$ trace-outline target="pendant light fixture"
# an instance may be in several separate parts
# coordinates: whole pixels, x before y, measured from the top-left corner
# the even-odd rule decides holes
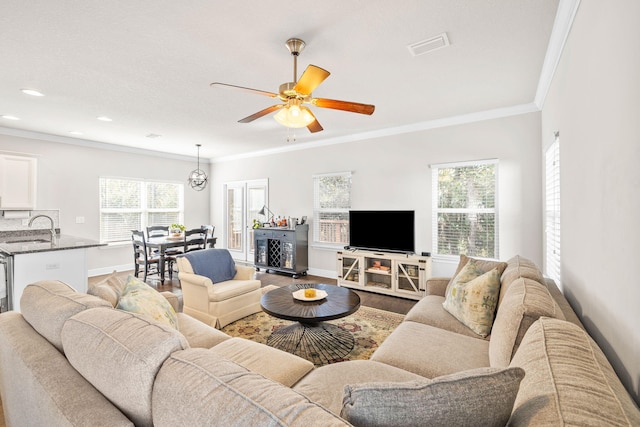
[[[197,191],[202,191],[206,186],[208,181],[208,177],[204,171],[200,169],[199,158],[199,151],[202,144],[196,144],[198,154],[197,155],[197,169],[193,170],[189,175],[188,181],[190,186]]]

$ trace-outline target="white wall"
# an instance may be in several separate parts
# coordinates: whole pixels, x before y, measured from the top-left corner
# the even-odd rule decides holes
[[[540,148],[540,113],[532,113],[512,117],[400,135],[246,159],[212,164],[212,201],[223,201],[223,186],[225,182],[263,178],[269,178],[269,207],[276,215],[313,218],[313,174],[346,171],[352,171],[352,209],[407,209],[416,211],[416,252],[431,251],[431,173],[430,164],[495,158],[499,159],[499,183],[500,259],[506,259],[516,254],[521,254],[541,264],[542,254]],[[334,277],[336,267],[335,252],[311,247],[309,251],[310,273]],[[224,206],[220,203],[214,203],[212,210],[214,223],[222,229]]]
[[[637,273],[640,251],[638,244],[640,240],[640,62],[640,3],[636,0],[617,0],[609,2],[582,1],[543,109],[542,120],[543,147],[550,143],[554,131],[560,131],[561,196],[561,270],[563,291],[591,334],[602,348],[636,402],[640,402],[640,287]]]
[[[186,181],[189,173],[196,165],[194,161],[186,161],[169,157],[159,157],[153,153],[141,154],[81,146],[0,134],[0,151],[9,151],[34,154],[38,157],[37,209],[59,209],[59,226],[64,234],[99,240],[99,176],[112,176],[185,182],[185,225],[197,227],[210,222],[209,191],[196,192],[189,187]],[[133,268],[133,260],[131,244],[125,246],[102,248],[89,248],[88,253],[88,268],[91,274],[109,273],[114,268]],[[75,219],[79,216],[85,217],[85,223],[77,224]],[[208,163],[200,166],[208,173]]]

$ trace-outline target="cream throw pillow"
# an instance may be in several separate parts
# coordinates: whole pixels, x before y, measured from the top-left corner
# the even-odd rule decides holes
[[[133,276],[129,276],[126,283],[122,294],[116,307],[118,309],[130,312],[137,313],[174,328],[178,330],[178,321],[176,312],[168,301],[161,294],[139,279]]]
[[[447,311],[477,334],[485,337],[490,334],[495,316],[496,307],[500,290],[500,281],[501,271],[496,267],[485,274],[474,260],[470,260],[456,276],[447,290],[443,307]]]

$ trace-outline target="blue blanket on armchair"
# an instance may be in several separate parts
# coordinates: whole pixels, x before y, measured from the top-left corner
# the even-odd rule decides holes
[[[228,250],[212,248],[190,252],[184,255],[189,261],[195,274],[210,278],[214,284],[220,282],[232,279],[236,273],[235,263]]]

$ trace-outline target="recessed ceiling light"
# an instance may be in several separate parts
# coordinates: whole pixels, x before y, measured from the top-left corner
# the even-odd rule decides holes
[[[30,89],[21,89],[21,91],[25,94],[33,96],[37,96],[39,97],[44,96],[44,94],[36,90]]]
[[[162,135],[151,133],[150,133],[146,135],[147,138],[151,138],[152,139],[161,137]]]
[[[99,116],[98,115],[97,120],[99,120],[107,122],[111,122],[112,120],[111,118],[104,116]]]
[[[4,119],[13,120],[19,120],[21,119],[17,117],[12,115],[1,115],[0,117]]]
[[[69,131],[70,134],[77,135],[83,135],[83,132],[77,131]]]

